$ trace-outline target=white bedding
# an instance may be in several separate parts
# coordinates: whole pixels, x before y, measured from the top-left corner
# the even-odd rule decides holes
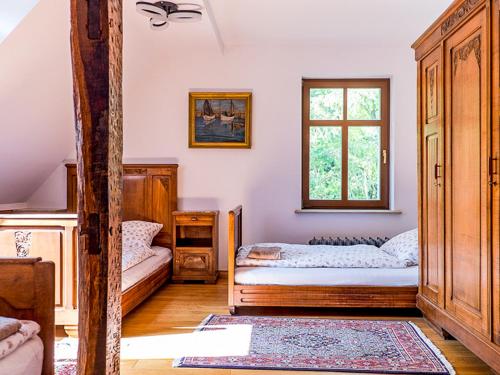
[[[0,360],[0,375],[37,375],[41,374],[43,362],[43,345],[42,340],[37,336],[35,336],[19,346],[16,350]]]
[[[124,271],[122,275],[122,291],[125,291],[133,286],[137,283],[153,273],[161,266],[168,262],[172,259],[172,253],[170,249],[162,247],[152,246],[153,250],[155,251],[156,255],[153,256],[146,259],[140,263]]]
[[[21,325],[18,331],[14,333],[0,341],[0,359],[4,358],[10,354],[22,345],[40,332],[40,325],[36,322],[28,320],[19,320]]]
[[[321,268],[325,267],[334,268],[380,268],[389,269],[406,268],[409,264],[404,260],[400,260],[396,256],[390,255],[375,246],[369,245],[340,246],[322,245],[307,245],[276,243],[263,243],[244,246],[239,249],[236,261],[236,266],[263,267],[290,268]],[[281,259],[277,260],[271,260],[253,259],[246,257],[253,246],[264,247],[281,247]]]
[[[277,285],[300,286],[412,286],[418,286],[418,266],[413,267],[385,269],[387,268],[281,268],[259,267],[237,267],[235,271],[235,283],[243,285]]]

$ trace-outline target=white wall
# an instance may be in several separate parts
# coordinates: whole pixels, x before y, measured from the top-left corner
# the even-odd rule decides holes
[[[13,210],[23,210],[28,208],[28,204],[26,203],[13,203],[9,204],[0,204],[0,211]]]
[[[139,158],[172,158],[179,162],[179,193],[181,209],[217,209],[221,210],[220,251],[220,268],[225,270],[227,259],[227,211],[240,203],[244,208],[244,242],[272,241],[305,242],[315,235],[392,235],[417,225],[416,160],[416,69],[410,48],[388,49],[381,46],[369,49],[347,49],[316,47],[302,48],[285,47],[281,48],[230,48],[223,57],[217,50],[197,51],[173,50],[159,44],[137,45],[132,41],[125,46],[124,65],[124,159],[129,160]],[[391,124],[393,180],[393,208],[402,210],[402,215],[369,214],[294,214],[301,204],[301,77],[324,78],[391,77]],[[252,148],[248,150],[188,149],[188,92],[202,89],[252,90],[253,94]],[[63,207],[65,203],[64,184],[64,174],[59,168],[29,202],[33,205]]]
[[[66,193],[67,189],[66,180],[66,169],[64,161],[56,168],[44,182],[36,190],[28,200],[27,205],[32,208],[49,209],[57,209],[66,208]]]

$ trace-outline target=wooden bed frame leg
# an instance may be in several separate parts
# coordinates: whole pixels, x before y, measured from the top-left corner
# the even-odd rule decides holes
[[[242,207],[241,205],[228,212],[228,224],[229,228],[228,233],[228,304],[230,315],[236,315],[238,312],[237,308],[234,304],[235,267],[236,261],[236,254],[242,243]]]
[[[445,340],[456,340],[450,333],[440,326],[439,326],[435,324],[424,316],[425,322],[440,336]]]
[[[440,328],[440,333],[442,337],[446,340],[455,340],[455,339],[449,332],[442,328]]]
[[[235,306],[229,306],[229,313],[232,315],[237,315],[238,313],[238,308]]]

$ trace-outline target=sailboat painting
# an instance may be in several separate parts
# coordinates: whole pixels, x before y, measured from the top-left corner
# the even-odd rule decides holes
[[[252,94],[249,92],[215,92],[211,93],[193,92],[189,94],[190,111],[189,122],[189,147],[194,148],[250,148],[251,142],[251,104]]]

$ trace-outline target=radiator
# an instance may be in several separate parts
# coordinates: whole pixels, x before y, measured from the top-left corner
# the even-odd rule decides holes
[[[372,237],[365,238],[365,237],[338,237],[334,238],[332,237],[326,238],[322,237],[318,239],[315,237],[309,241],[309,245],[324,245],[347,246],[356,245],[360,244],[373,245],[379,247],[389,240],[388,236],[383,238],[379,237],[374,238]]]

